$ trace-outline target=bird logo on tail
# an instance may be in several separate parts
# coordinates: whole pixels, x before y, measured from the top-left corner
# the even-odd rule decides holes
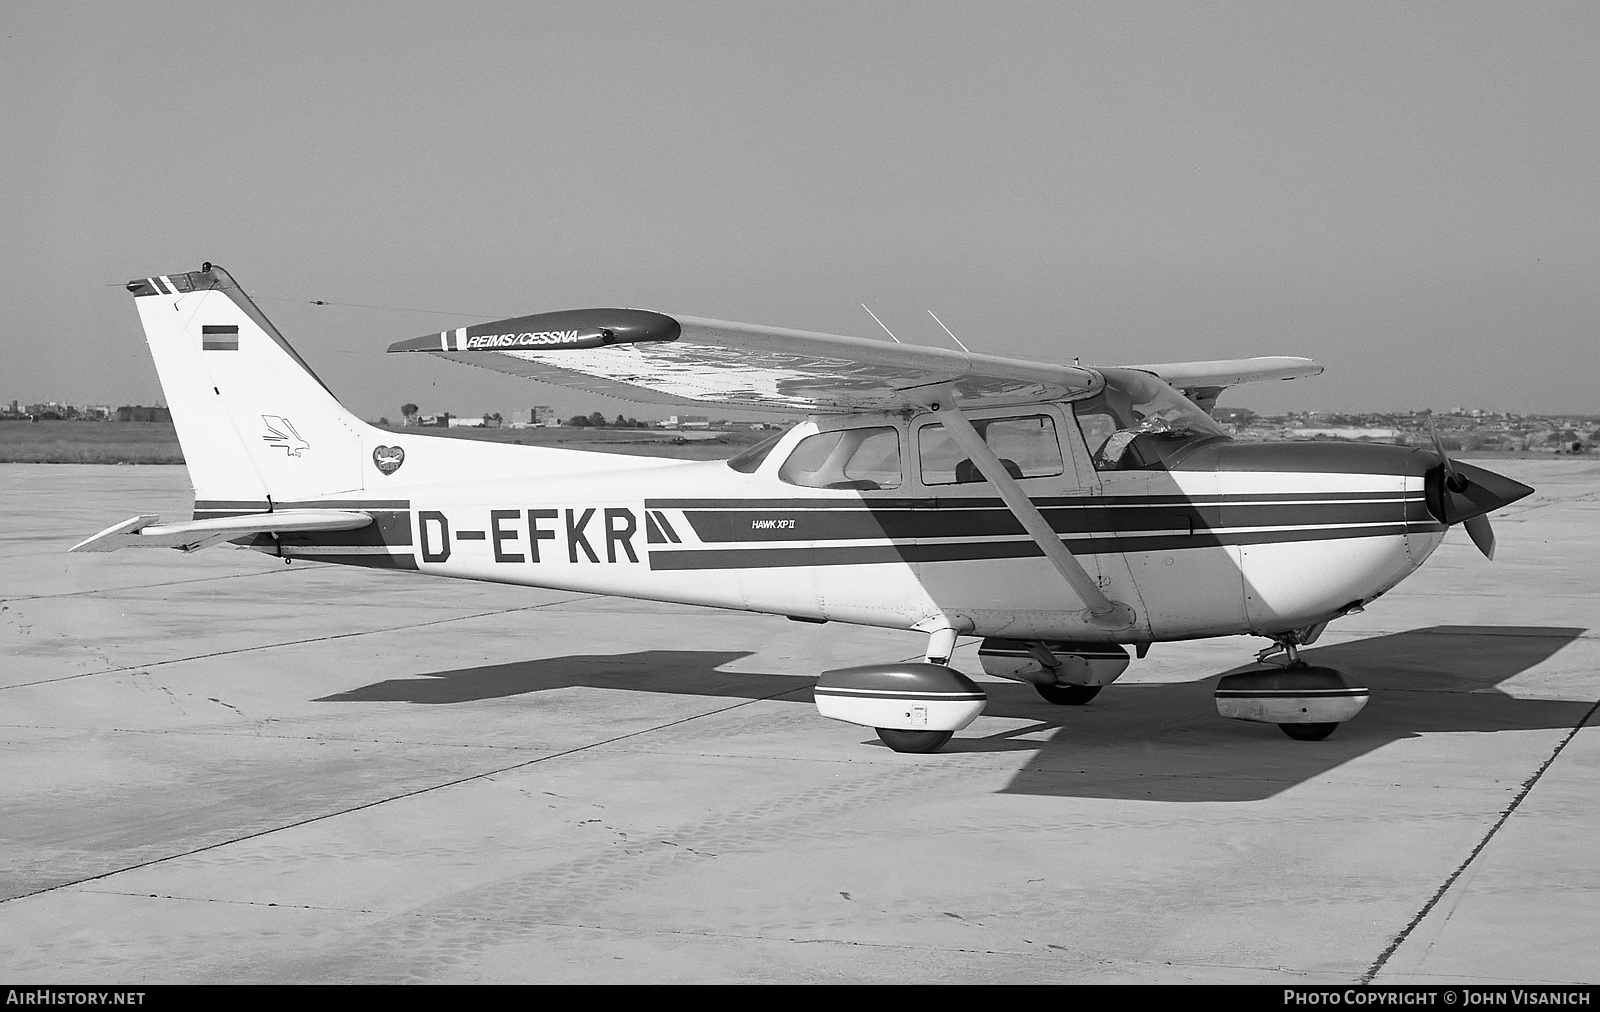
[[[284,449],[288,456],[299,458],[304,450],[309,449],[309,443],[301,437],[291,422],[283,416],[263,415],[262,419],[269,433],[262,438],[269,444]]]

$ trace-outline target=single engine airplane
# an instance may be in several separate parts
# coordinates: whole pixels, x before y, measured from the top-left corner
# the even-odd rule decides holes
[[[806,415],[783,434],[723,461],[695,462],[450,439],[374,428],[350,414],[225,270],[207,263],[197,271],[129,281],[195,488],[194,517],[178,523],[140,514],[77,544],[73,552],[156,545],[190,551],[226,541],[281,557],[740,610],[917,631],[927,638],[923,662],[863,665],[821,673],[814,695],[821,714],[869,727],[895,751],[934,752],[983,711],[983,687],[948,665],[958,636],[977,636],[986,673],[1031,683],[1050,703],[1085,704],[1157,642],[1240,634],[1269,638],[1255,669],[1221,679],[1214,696],[1222,716],[1277,724],[1294,739],[1322,739],[1366,704],[1367,690],[1298,656],[1333,619],[1361,610],[1418,568],[1457,523],[1492,557],[1488,514],[1534,490],[1431,448],[1337,442],[1237,443],[1207,413],[1227,386],[1319,374],[1313,360],[1287,357],[1098,368],[1062,365],[627,309],[562,310],[472,325],[393,344],[390,353],[422,353],[631,400]]]

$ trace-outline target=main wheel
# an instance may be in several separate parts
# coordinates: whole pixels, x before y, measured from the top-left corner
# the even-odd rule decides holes
[[[1098,685],[1087,686],[1083,685],[1043,685],[1035,684],[1036,692],[1046,700],[1056,705],[1084,705],[1097,696],[1103,687]]]
[[[953,736],[952,731],[922,731],[880,728],[874,729],[881,740],[894,751],[905,753],[932,753],[944,746]]]
[[[1326,723],[1282,723],[1278,725],[1283,732],[1292,739],[1303,741],[1320,741],[1330,736],[1339,725],[1336,721]]]

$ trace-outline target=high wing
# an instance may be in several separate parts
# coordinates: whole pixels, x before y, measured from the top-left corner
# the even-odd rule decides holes
[[[1180,390],[1204,410],[1210,412],[1221,392],[1232,385],[1270,380],[1288,380],[1321,374],[1324,370],[1322,365],[1310,359],[1298,357],[1277,356],[1245,359],[1204,361],[1131,366],[1131,368],[1152,373]]]
[[[964,406],[983,406],[1028,403],[1079,397],[1097,388],[1101,379],[1093,370],[858,338],[624,309],[586,309],[532,315],[467,327],[392,344],[390,353],[419,352],[627,400],[793,414],[897,410],[921,402],[928,389],[951,383]]]
[[[193,551],[222,542],[261,533],[275,534],[354,530],[373,524],[373,515],[360,511],[306,509],[213,518],[162,525],[158,515],[140,515],[112,526],[72,547],[68,552],[108,552],[130,547],[164,547]]]
[[[1094,392],[1102,383],[1098,370],[858,338],[627,309],[583,309],[531,315],[460,328],[392,344],[390,353],[418,352],[626,400],[792,414],[892,411],[924,403],[931,388],[952,384],[961,405],[971,408],[1074,399]],[[1253,380],[1313,375],[1323,368],[1306,358],[1274,358],[1132,367],[1150,372],[1213,403],[1223,387]]]

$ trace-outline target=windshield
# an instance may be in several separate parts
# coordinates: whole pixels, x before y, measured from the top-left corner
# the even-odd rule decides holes
[[[1097,470],[1159,468],[1178,451],[1198,442],[1229,438],[1223,429],[1195,404],[1157,377],[1137,370],[1104,369],[1105,387],[1095,397],[1073,403],[1073,409]]]

